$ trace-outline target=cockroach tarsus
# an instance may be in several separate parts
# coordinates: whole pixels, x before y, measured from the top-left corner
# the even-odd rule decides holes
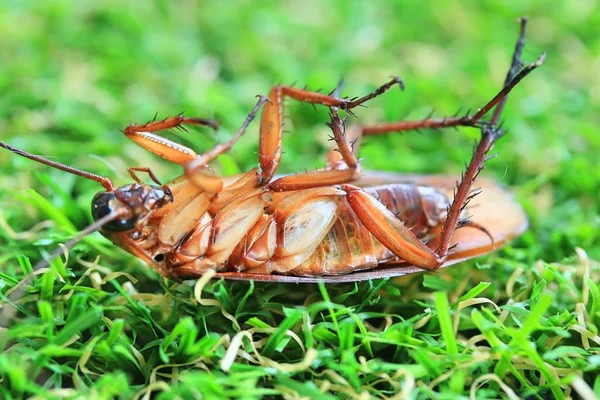
[[[544,53],[534,63],[524,66],[521,57],[527,20],[521,19],[521,30],[504,86],[496,96],[475,113],[439,119],[431,118],[346,129],[346,120],[339,117],[340,109],[351,115],[352,110],[397,85],[404,89],[402,80],[395,77],[368,95],[350,99],[338,98],[341,86],[328,95],[288,86],[275,86],[266,97],[261,96],[236,134],[229,140],[202,154],[159,135],[162,130],[197,125],[218,129],[216,121],[179,115],[125,128],[122,133],[141,147],[184,168],[184,174],[164,186],[148,167],[136,167],[127,169],[135,183],[116,188],[110,179],[55,162],[0,142],[0,146],[22,156],[102,184],[105,190],[97,194],[92,201],[92,215],[95,222],[66,245],[71,246],[82,236],[99,229],[104,236],[150,265],[163,276],[175,279],[195,278],[212,269],[225,278],[301,282],[321,280],[352,281],[400,275],[418,270],[434,270],[454,262],[482,254],[520,233],[526,225],[526,218],[520,214],[514,225],[503,231],[469,218],[466,207],[478,192],[471,190],[489,151],[504,132],[498,122],[509,92],[527,75],[543,62]],[[448,193],[448,179],[418,178],[412,183],[388,182],[382,186],[373,174],[363,175],[357,154],[362,137],[430,128],[459,127],[474,127],[481,130],[481,138],[466,169],[451,198]],[[284,97],[330,108],[329,124],[337,149],[328,154],[326,167],[321,170],[277,177],[282,151]],[[244,133],[261,108],[258,167],[238,177],[220,178],[208,167],[211,161],[231,149]],[[489,240],[486,245],[454,247],[457,230],[464,227],[472,227]],[[154,184],[144,184],[136,173],[147,173]],[[496,202],[509,197],[500,190]],[[493,108],[494,112],[489,121],[482,120]],[[402,262],[414,266],[388,266]]]

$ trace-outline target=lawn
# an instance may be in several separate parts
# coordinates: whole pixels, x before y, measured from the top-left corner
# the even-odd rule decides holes
[[[115,0],[83,2],[50,0],[0,2],[0,139],[35,154],[113,178],[117,184],[129,183],[126,166],[149,166],[165,182],[182,171],[136,146],[119,131],[130,123],[185,113],[223,121],[218,134],[202,129],[168,136],[201,151],[232,136],[260,95],[279,82],[330,91],[343,76],[346,96],[364,95],[396,74],[405,79],[406,91],[393,90],[356,112],[361,124],[449,115],[460,109],[478,108],[495,94],[503,81],[518,32],[517,16],[531,17],[524,57],[530,63],[544,50],[548,60],[512,92],[504,114],[508,134],[494,147],[499,156],[489,161],[483,174],[511,187],[530,217],[530,229],[509,246],[489,255],[434,273],[354,284],[272,284],[200,279],[179,284],[166,280],[95,232],[64,256],[38,272],[31,284],[21,283],[34,264],[91,222],[90,202],[100,185],[0,151],[0,340],[0,398],[261,398],[468,398],[593,398],[600,393],[600,197],[597,190],[600,179],[600,38],[600,6],[594,1],[475,1],[431,3],[343,0],[326,2],[129,1],[127,8]],[[365,168],[413,173],[460,173],[479,134],[474,129],[379,137],[367,140],[360,153]],[[284,139],[283,173],[322,167],[327,147],[327,110],[288,101],[289,133]],[[245,171],[257,165],[257,122],[236,147],[213,165],[223,175]],[[17,301],[6,302],[12,292],[21,293]]]

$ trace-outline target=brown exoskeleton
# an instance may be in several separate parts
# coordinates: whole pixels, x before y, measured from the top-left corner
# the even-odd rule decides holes
[[[191,125],[218,126],[213,120],[177,116],[141,125],[130,125],[123,131],[126,136],[145,149],[185,168],[183,175],[164,185],[159,182],[149,168],[130,168],[129,172],[136,182],[116,189],[109,178],[89,173],[30,154],[0,141],[0,146],[33,160],[100,182],[106,190],[94,196],[92,214],[96,223],[84,233],[97,229],[115,243],[147,263],[162,275],[177,279],[198,277],[208,270],[215,270],[222,276],[238,279],[305,281],[325,276],[344,275],[331,280],[355,280],[397,275],[420,269],[434,270],[453,261],[482,254],[520,233],[526,225],[526,218],[506,193],[491,183],[488,189],[494,196],[490,202],[507,203],[516,216],[511,224],[500,229],[486,222],[493,221],[485,213],[489,207],[478,214],[482,218],[468,219],[465,207],[477,192],[471,189],[490,149],[503,132],[497,125],[508,94],[518,82],[543,62],[543,55],[535,62],[524,67],[520,59],[526,23],[523,19],[519,39],[503,89],[478,112],[460,117],[406,121],[356,129],[357,137],[425,128],[468,126],[479,128],[483,134],[451,201],[446,187],[453,179],[418,178],[414,183],[387,182],[383,185],[372,185],[382,177],[372,174],[362,178],[360,164],[356,156],[359,146],[351,143],[338,113],[339,108],[351,113],[354,108],[398,85],[403,89],[403,82],[397,77],[363,98],[339,99],[336,92],[327,95],[286,86],[277,86],[271,90],[268,97],[261,97],[234,137],[200,156],[191,149],[157,135],[161,130]],[[330,125],[338,150],[328,156],[328,167],[319,171],[276,177],[282,153],[282,101],[284,97],[330,107]],[[241,176],[222,179],[209,170],[210,162],[231,148],[242,135],[262,106],[263,110],[260,131],[258,167]],[[488,237],[488,245],[469,246],[471,236],[452,252],[456,229],[469,225]],[[135,172],[147,172],[156,185],[141,183]],[[382,264],[404,262],[418,268],[377,267]],[[493,109],[493,114],[488,122],[481,119]]]

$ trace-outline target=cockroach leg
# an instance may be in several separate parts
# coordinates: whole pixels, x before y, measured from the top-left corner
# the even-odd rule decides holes
[[[185,165],[185,171],[187,176],[195,183],[199,186],[203,186],[201,180],[206,179],[206,168],[208,164],[220,155],[230,150],[235,143],[242,137],[250,123],[254,120],[259,110],[265,103],[269,102],[269,98],[259,95],[259,100],[246,118],[233,138],[226,142],[218,144],[212,149],[200,155],[196,156],[196,158]]]
[[[390,81],[384,84],[372,92],[365,96],[355,99],[353,99],[339,106],[341,108],[345,110],[350,110],[365,103],[366,102],[384,93],[396,84],[400,87],[401,91],[405,89],[404,83],[402,79],[398,77],[393,77]]]
[[[184,129],[183,124],[192,125],[207,126],[216,131],[219,127],[219,122],[214,120],[201,118],[190,117],[186,117],[181,114],[175,116],[166,118],[159,121],[153,120],[144,124],[133,124],[124,129],[124,133],[127,135],[131,134],[135,134],[135,132],[155,132],[175,128],[179,128]]]
[[[448,215],[445,221],[440,238],[440,243],[436,252],[442,259],[446,259],[450,246],[450,242],[452,237],[460,222],[460,214],[468,203],[471,196],[471,188],[473,183],[483,167],[486,155],[498,138],[502,136],[502,131],[493,125],[482,127],[482,136],[480,141],[475,149],[473,156],[462,179],[455,192],[454,198],[448,211]]]
[[[141,183],[141,179],[139,178],[135,172],[144,172],[148,174],[151,180],[155,183],[160,186],[164,186],[161,182],[152,171],[149,167],[128,167],[127,170],[129,174],[135,182],[140,183]]]
[[[237,142],[253,119],[260,108],[268,99],[259,95],[259,101],[244,122],[234,138],[227,142],[218,145],[207,152],[199,155],[190,148],[152,133],[171,128],[183,128],[183,124],[200,125],[208,126],[214,129],[218,129],[218,123],[212,120],[197,118],[190,118],[180,115],[159,121],[154,121],[141,125],[131,125],[123,130],[124,134],[133,141],[147,150],[171,162],[184,166],[186,174],[195,185],[207,192],[217,193],[222,190],[222,180],[209,170],[208,163],[221,154],[229,150],[233,144]]]
[[[269,103],[265,105],[261,121],[259,145],[259,162],[261,169],[261,184],[265,185],[269,183],[275,174],[279,166],[282,152],[283,118],[283,97],[289,97],[299,101],[331,107],[338,107],[349,112],[354,108],[390,89],[393,85],[397,84],[403,87],[402,80],[398,78],[394,78],[368,95],[358,99],[338,99],[339,89],[334,90],[331,96],[286,86],[275,86],[269,93]],[[331,178],[335,180],[336,176]]]
[[[345,130],[346,120],[342,121],[339,117],[337,107],[330,107],[330,114],[331,121],[328,125],[332,130],[333,134],[333,138],[337,144],[341,155],[343,159],[343,169],[341,163],[338,165],[341,167],[333,170],[322,170],[313,172],[301,173],[280,178],[267,185],[267,188],[277,192],[312,188],[316,187],[341,184],[351,182],[358,179],[361,175],[360,164],[354,153],[350,144],[345,135]]]
[[[342,121],[339,117],[337,109],[332,107],[330,111],[330,117],[331,121],[328,125],[332,130],[333,134],[333,138],[338,147],[338,151],[341,155],[344,162],[347,168],[352,170],[359,171],[360,167],[358,158],[356,156],[351,143],[346,136],[346,126],[347,118]]]
[[[442,229],[439,247],[435,252],[444,260],[447,256],[451,239],[459,223],[460,215],[462,211],[468,203],[471,197],[471,188],[475,179],[483,167],[486,157],[487,152],[491,149],[496,140],[502,136],[502,130],[493,124],[482,126],[482,136],[480,141],[475,149],[472,159],[465,172],[460,183],[457,188],[453,201],[449,209],[447,218]],[[543,63],[544,55],[542,54],[535,62],[525,67],[506,84],[502,91],[503,97],[498,100],[499,105],[503,105],[506,97],[512,88],[522,79],[528,74]],[[499,118],[499,113],[495,118]]]
[[[457,227],[457,229],[468,227],[478,230],[485,234],[490,240],[492,244],[492,249],[496,248],[495,247],[495,241],[493,236],[487,228],[480,224],[476,222],[469,219],[465,219],[467,220],[460,221]]]
[[[190,148],[150,132],[136,131],[130,126],[124,131],[126,135],[138,145],[166,160],[185,167],[199,156]],[[197,186],[206,191],[211,192],[219,192],[222,188],[222,181],[206,168],[206,172],[203,176],[203,179],[200,179],[200,173],[197,173],[197,178],[194,182]]]
[[[135,172],[143,172],[147,173],[153,182],[160,186],[163,190],[169,197],[172,202],[173,198],[173,194],[169,186],[164,184],[160,181],[149,167],[129,167],[127,170],[129,174],[134,180],[136,183],[141,184],[141,180]]]
[[[526,17],[519,18],[520,27],[520,31],[513,55],[510,68],[505,79],[504,86],[507,86],[520,71],[525,64],[521,58],[523,49],[525,44],[525,38],[528,20]],[[500,115],[502,112],[507,99],[506,95],[498,104],[495,108],[490,123],[494,124],[498,123]]]
[[[346,198],[350,206],[361,222],[370,233],[388,249],[401,259],[411,264],[427,270],[435,270],[443,261],[406,226],[395,214],[390,211],[379,201],[358,187],[346,184],[341,187],[347,194]]]
[[[195,159],[197,155],[192,149],[170,140],[162,137],[154,133],[163,130],[174,128],[180,128],[184,124],[206,125],[214,128],[217,123],[208,123],[207,120],[196,118],[189,118],[180,116],[170,117],[160,121],[153,121],[146,124],[134,125],[130,125],[122,131],[126,136],[140,146],[149,151],[162,158],[179,165],[184,166]]]
[[[504,86],[507,87],[524,66],[524,63],[521,58],[523,49],[525,44],[525,38],[528,19],[523,17],[519,19],[520,27],[520,31],[513,55],[510,68],[505,79]],[[490,232],[482,225],[471,220],[463,221],[459,221],[456,229],[464,227],[471,227],[480,231],[487,235],[490,239],[492,243],[492,247],[495,247],[494,243],[494,239]],[[503,96],[496,106],[493,114],[488,124],[494,125],[497,124],[506,103],[508,96]],[[472,192],[466,199],[465,203],[469,201],[473,196]],[[538,66],[534,63],[528,67],[530,70]],[[462,208],[463,208],[467,205],[463,204]],[[514,82],[513,86],[517,84]]]

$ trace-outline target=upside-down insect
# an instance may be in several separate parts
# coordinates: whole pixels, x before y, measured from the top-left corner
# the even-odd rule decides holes
[[[233,138],[200,155],[186,147],[159,136],[156,132],[185,124],[217,127],[215,121],[178,116],[124,128],[124,134],[140,146],[161,157],[184,167],[186,173],[166,184],[161,184],[149,168],[129,168],[129,172],[136,183],[116,188],[108,178],[83,171],[22,151],[0,141],[0,146],[22,156],[101,183],[105,189],[93,198],[92,215],[96,222],[78,236],[100,229],[107,238],[150,265],[162,275],[177,279],[197,277],[210,269],[227,278],[299,282],[320,279],[340,282],[399,275],[420,270],[430,270],[488,252],[522,232],[527,224],[526,217],[510,195],[490,180],[485,184],[486,198],[480,202],[474,218],[468,218],[466,206],[478,191],[471,190],[474,181],[482,167],[487,153],[503,132],[497,125],[508,94],[518,82],[543,62],[543,54],[536,62],[523,67],[521,59],[526,23],[522,19],[521,32],[503,89],[478,112],[460,117],[401,122],[357,128],[357,137],[425,128],[469,126],[481,129],[482,137],[451,201],[449,191],[456,181],[448,177],[413,177],[410,182],[398,183],[393,175],[362,174],[356,154],[359,146],[349,140],[345,125],[338,115],[339,108],[347,112],[397,85],[404,89],[402,81],[397,77],[363,98],[339,99],[337,91],[329,95],[283,86],[274,87],[267,97],[260,97],[256,105]],[[322,170],[275,178],[282,152],[282,101],[284,97],[330,107],[330,125],[338,150],[328,155],[328,166]],[[259,167],[241,176],[221,179],[212,173],[208,166],[211,161],[231,148],[242,135],[261,107],[264,107],[260,128]],[[147,172],[156,185],[142,184],[135,172]],[[457,228],[472,227],[471,234],[455,235]],[[493,109],[489,122],[481,119]],[[456,248],[450,244],[458,239],[461,243]],[[504,211],[499,219],[492,216]]]

